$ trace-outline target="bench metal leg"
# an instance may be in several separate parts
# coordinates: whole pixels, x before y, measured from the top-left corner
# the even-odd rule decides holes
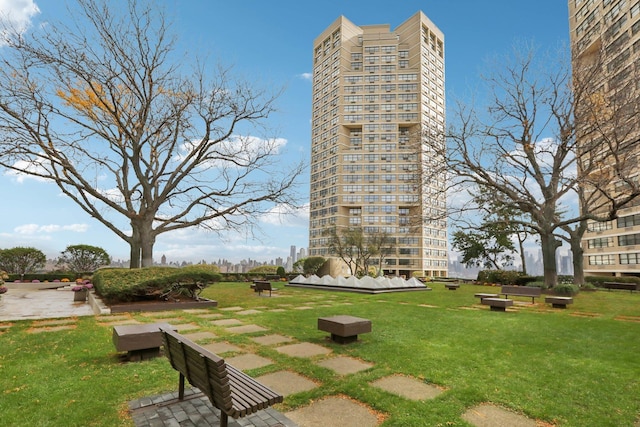
[[[222,411],[220,413],[220,427],[228,427],[228,415]]]
[[[184,390],[185,378],[183,374],[181,373],[180,372],[179,383],[179,400],[183,400],[184,398]]]

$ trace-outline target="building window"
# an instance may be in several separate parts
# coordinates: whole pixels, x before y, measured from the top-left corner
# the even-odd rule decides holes
[[[639,264],[640,258],[640,253],[627,253],[625,254],[620,254],[619,256],[620,264],[624,265],[633,264]]]
[[[636,215],[631,215],[623,217],[618,218],[617,221],[617,227],[620,228],[625,228],[640,225],[640,214],[634,214]]]
[[[612,224],[611,220],[606,222],[592,222],[588,224],[587,229],[588,232],[596,232],[608,230],[612,229]]]
[[[621,246],[625,246],[640,245],[640,234],[633,234],[629,235],[626,235],[618,236],[618,245]]]
[[[589,265],[614,265],[615,263],[615,256],[613,255],[593,255],[588,257]]]
[[[605,237],[607,238],[602,238],[592,239],[588,240],[588,248],[591,249],[609,247],[613,246],[614,242],[613,241],[613,237]]]

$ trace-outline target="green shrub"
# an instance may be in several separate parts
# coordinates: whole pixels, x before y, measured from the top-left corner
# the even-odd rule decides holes
[[[276,274],[277,267],[273,265],[262,265],[264,266],[259,266],[252,269],[248,271],[248,274],[252,275],[256,275],[258,276],[267,274],[274,275]]]
[[[559,275],[557,278],[557,282],[560,284],[573,284],[574,282],[574,277],[571,275]]]
[[[477,282],[482,283],[493,283],[503,285],[516,285],[520,277],[524,277],[521,272],[517,271],[509,270],[483,270],[478,273]]]
[[[128,302],[151,298],[162,294],[169,290],[174,283],[201,283],[204,287],[214,282],[220,281],[221,277],[217,267],[209,265],[192,265],[181,268],[165,267],[151,267],[138,269],[106,268],[98,270],[93,276],[93,284],[97,292],[108,305],[119,302]]]
[[[558,283],[553,289],[556,295],[571,296],[576,295],[579,291],[579,287],[573,284],[567,283]]]
[[[529,282],[527,286],[533,287],[537,287],[542,289],[546,289],[546,287],[543,281],[537,280],[536,280],[532,282]]]
[[[531,286],[530,284],[537,281],[539,279],[538,278],[534,276],[522,275],[518,276],[515,280],[515,284],[521,286]]]

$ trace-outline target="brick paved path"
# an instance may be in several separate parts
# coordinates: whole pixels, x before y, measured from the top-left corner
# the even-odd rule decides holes
[[[136,427],[174,427],[178,426],[201,427],[219,427],[219,410],[213,407],[207,397],[202,394],[191,389],[185,389],[185,397],[183,401],[178,400],[178,391],[172,393],[139,399],[129,403],[129,408]],[[235,420],[230,417],[229,422],[229,427],[247,427],[251,426],[262,427],[299,427],[282,414],[271,408],[267,408],[249,416]]]

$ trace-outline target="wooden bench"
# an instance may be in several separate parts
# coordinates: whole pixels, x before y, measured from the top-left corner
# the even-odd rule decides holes
[[[533,304],[535,301],[535,297],[541,297],[541,288],[537,287],[517,286],[512,286],[506,285],[501,287],[501,295],[504,295],[506,298],[510,296],[518,296],[531,297]]]
[[[257,292],[259,296],[264,291],[269,291],[269,296],[271,296],[272,291],[277,289],[272,287],[271,283],[267,281],[254,281],[252,287],[256,293]]]
[[[445,283],[445,288],[449,290],[456,290],[461,286],[457,283]]]
[[[367,319],[345,315],[337,315],[337,316],[318,318],[318,329],[330,333],[333,341],[341,344],[345,344],[357,341],[358,334],[371,332],[371,321]]]
[[[634,283],[612,282],[603,282],[603,287],[609,290],[609,291],[613,289],[622,290],[628,290],[631,292],[638,290],[638,284]]]
[[[485,305],[489,305],[491,311],[506,311],[506,308],[513,305],[513,300],[501,298],[494,298],[489,297],[489,298],[481,298],[481,304]]]
[[[546,296],[545,299],[545,303],[551,303],[553,308],[560,308],[564,309],[566,308],[568,304],[572,304],[573,302],[573,298],[571,297],[553,296]]]
[[[227,427],[229,415],[235,419],[244,417],[275,404],[283,401],[283,396],[270,389],[231,365],[226,364],[223,359],[177,333],[167,329],[161,329],[164,343],[164,352],[174,369],[180,373],[179,380],[179,399],[184,400],[184,383],[185,379],[209,398],[213,406],[220,410],[220,427]]]
[[[114,326],[113,329],[112,339],[117,351],[127,351],[127,360],[132,361],[137,361],[144,360],[160,356],[160,348],[163,343],[161,329],[176,329],[167,323],[155,323],[153,324],[125,325]]]

